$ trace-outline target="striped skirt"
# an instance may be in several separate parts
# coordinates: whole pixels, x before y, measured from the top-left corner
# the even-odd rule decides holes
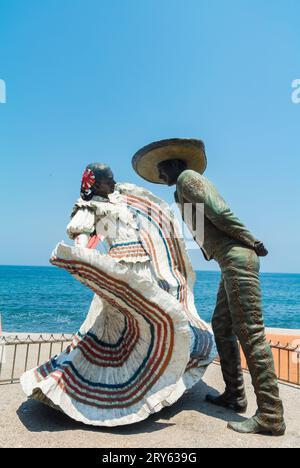
[[[75,420],[91,425],[102,426],[116,426],[138,422],[178,400],[185,390],[197,382],[202,376],[207,366],[215,356],[214,340],[210,331],[197,329],[191,327],[181,304],[171,295],[150,279],[151,275],[144,264],[136,264],[134,268],[118,263],[113,259],[94,250],[59,244],[52,259],[52,263],[70,272],[74,277],[94,291],[95,295],[85,322],[75,336],[72,343],[63,353],[54,357],[43,365],[27,372],[21,378],[21,384],[26,394],[60,410]]]

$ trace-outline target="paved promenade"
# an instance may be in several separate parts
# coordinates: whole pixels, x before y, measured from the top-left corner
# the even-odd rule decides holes
[[[139,447],[152,448],[178,448],[239,447],[243,448],[254,447],[270,448],[275,447],[300,447],[300,389],[285,385],[281,385],[281,394],[284,401],[288,430],[286,436],[277,438],[265,436],[248,435],[244,436],[225,429],[228,420],[240,420],[244,418],[231,412],[214,407],[204,402],[204,395],[213,388],[223,390],[222,381],[219,366],[214,364],[209,369],[205,376],[204,381],[182,397],[174,406],[165,409],[161,412],[138,424],[114,429],[93,428],[74,422],[65,416],[37,402],[27,400],[21,389],[19,384],[0,386],[0,447],[62,447],[133,448]],[[249,410],[246,416],[251,416],[255,411],[255,400],[248,373],[246,374],[247,390],[250,402]]]

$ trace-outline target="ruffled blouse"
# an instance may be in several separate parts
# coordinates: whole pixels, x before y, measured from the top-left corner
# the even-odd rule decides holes
[[[90,201],[85,201],[80,198],[76,203],[73,209],[72,218],[67,227],[67,234],[73,241],[79,234],[97,235],[101,237],[107,245],[109,255],[118,261],[135,262],[143,262],[151,260],[149,254],[140,236],[140,228],[138,219],[132,212],[119,192],[115,192],[107,199],[95,195]]]

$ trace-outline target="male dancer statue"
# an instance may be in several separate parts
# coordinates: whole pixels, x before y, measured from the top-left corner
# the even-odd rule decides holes
[[[197,204],[204,204],[204,239],[200,242],[196,231],[195,239],[199,244],[207,260],[215,259],[221,268],[222,276],[212,322],[221,363],[222,372],[226,387],[225,392],[217,397],[207,395],[208,402],[231,409],[239,413],[246,412],[247,406],[238,342],[238,338],[246,358],[257,399],[258,410],[253,417],[242,422],[230,422],[227,427],[241,433],[262,433],[269,432],[273,435],[283,435],[286,428],[283,415],[283,406],[279,394],[279,389],[271,350],[266,338],[263,320],[259,274],[259,256],[266,256],[268,252],[262,243],[255,238],[232,212],[213,184],[202,175],[206,167],[206,158],[204,144],[200,140],[172,139],[153,143],[139,150],[133,158],[133,166],[136,172],[146,180],[171,186],[176,184],[175,200],[179,205],[184,218],[184,203],[191,203],[193,207],[192,220],[184,219],[193,233],[195,229],[197,217]]]

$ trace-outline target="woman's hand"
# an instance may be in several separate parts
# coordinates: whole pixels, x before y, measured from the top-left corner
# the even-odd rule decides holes
[[[88,234],[82,233],[76,237],[74,242],[76,247],[87,247],[90,238],[90,234]]]

